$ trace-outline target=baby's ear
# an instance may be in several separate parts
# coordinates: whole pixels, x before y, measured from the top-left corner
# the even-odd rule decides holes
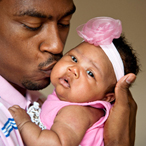
[[[113,93],[107,93],[104,98],[104,101],[111,102],[115,100],[115,94]]]

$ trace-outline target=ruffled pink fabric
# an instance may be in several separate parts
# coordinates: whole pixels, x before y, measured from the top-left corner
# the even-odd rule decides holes
[[[112,18],[108,17],[97,17],[92,19],[91,19],[86,23],[79,26],[77,28],[78,35],[84,39],[84,41],[89,42],[87,43],[94,44],[95,46],[104,45],[110,45],[114,38],[119,38],[122,32],[121,20],[116,20]]]

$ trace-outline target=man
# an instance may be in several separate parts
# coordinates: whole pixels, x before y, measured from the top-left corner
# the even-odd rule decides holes
[[[34,92],[28,93],[27,89],[30,90],[38,90],[42,89],[46,87],[50,84],[50,76],[51,70],[56,62],[60,59],[66,40],[69,30],[70,20],[75,10],[73,0],[5,0],[1,0],[0,3],[0,98],[0,130],[0,146],[17,145],[23,145],[21,138],[13,120],[7,109],[10,105],[17,104],[26,109],[32,101],[39,100],[38,92]],[[105,141],[105,145],[119,146],[121,145],[130,146],[134,145],[135,133],[136,104],[133,99],[129,91],[129,87],[131,83],[135,80],[135,76],[133,74],[129,74],[121,79],[118,83],[116,87],[115,93],[116,97],[116,102],[112,109],[109,117],[105,125],[105,130],[104,135]]]

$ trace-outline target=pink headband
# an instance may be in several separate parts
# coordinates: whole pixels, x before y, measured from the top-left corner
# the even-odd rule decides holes
[[[124,76],[124,66],[120,55],[113,43],[112,44],[113,39],[118,38],[120,37],[122,30],[121,22],[120,20],[116,20],[112,18],[108,17],[97,17],[88,21],[88,22],[77,27],[77,31],[79,36],[83,38],[85,42],[87,42],[96,46],[100,46],[108,57],[111,62],[113,66],[117,81],[122,77]]]

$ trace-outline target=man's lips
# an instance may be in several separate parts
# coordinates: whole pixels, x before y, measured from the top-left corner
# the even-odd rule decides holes
[[[48,75],[49,75],[49,78],[52,70],[47,70],[49,71],[41,71],[43,72]]]
[[[50,76],[51,72],[53,68],[56,63],[54,63],[48,66],[46,66],[40,69],[40,70]]]
[[[59,78],[59,80],[60,84],[66,88],[70,88],[70,83],[69,78]]]

